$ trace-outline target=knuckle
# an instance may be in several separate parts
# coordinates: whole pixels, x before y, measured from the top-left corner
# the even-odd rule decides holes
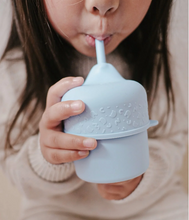
[[[63,79],[62,82],[64,85],[65,86],[67,87],[68,85],[68,88],[71,83],[73,79],[73,77],[67,77]]]
[[[74,161],[78,159],[79,157],[76,151],[72,151],[70,154],[70,161]]]
[[[53,94],[54,93],[55,85],[53,85],[51,86],[50,87],[48,91],[48,94]]]
[[[47,110],[46,110],[43,115],[42,117],[44,118],[42,120],[45,122],[50,121],[50,112]]]
[[[53,163],[58,164],[56,163],[61,163],[61,159],[58,153],[57,152],[57,151],[53,152],[52,151],[50,158]]]
[[[52,146],[58,147],[59,146],[58,142],[59,143],[57,135],[52,135],[51,137],[51,141],[49,142],[53,145]]]
[[[74,147],[78,147],[76,148],[83,146],[83,143],[81,139],[77,137],[75,137],[71,139],[71,146]]]
[[[69,115],[70,113],[70,107],[69,103],[65,102],[63,102],[59,103],[56,107],[57,107],[57,111],[63,113],[65,115]]]
[[[67,83],[71,83],[73,81],[74,77],[72,76],[67,77],[65,78]]]

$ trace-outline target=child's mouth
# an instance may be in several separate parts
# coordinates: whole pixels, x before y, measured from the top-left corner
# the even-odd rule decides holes
[[[112,35],[101,36],[89,35],[87,33],[85,37],[87,42],[90,46],[95,47],[95,39],[102,40],[104,41],[104,45],[106,45],[111,41]]]

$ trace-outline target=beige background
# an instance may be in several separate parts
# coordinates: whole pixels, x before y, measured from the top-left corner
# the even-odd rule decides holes
[[[17,220],[19,215],[19,212],[21,204],[21,197],[17,189],[10,185],[10,184],[0,170],[0,220]],[[0,0],[0,13],[1,17],[0,22],[1,32],[0,34],[1,44],[3,40],[4,42],[5,36],[5,32],[3,28],[4,27],[5,27],[7,31],[8,26],[7,24],[3,26],[4,22],[7,16],[8,17],[10,21],[10,17],[8,13],[4,13],[6,4],[8,4],[8,0]],[[183,183],[186,190],[188,189],[188,172],[187,153],[185,156],[182,170],[180,172],[183,178]],[[0,47],[1,51],[2,50],[4,49]],[[5,19],[3,21],[2,17],[3,18]]]
[[[10,184],[1,171],[0,174],[0,220],[16,220],[18,219],[21,202],[21,196],[17,190],[17,189],[10,185]],[[183,183],[186,190],[187,192],[188,188],[188,171],[187,154],[186,152],[182,169],[179,173],[182,175],[183,179]]]

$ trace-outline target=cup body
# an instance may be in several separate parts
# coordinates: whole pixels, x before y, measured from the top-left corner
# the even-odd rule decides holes
[[[133,135],[120,138],[100,140],[98,140],[97,148],[90,152],[89,156],[83,159],[74,162],[77,176],[86,182],[99,183],[114,183],[128,180],[136,177],[144,173],[147,169],[149,165],[149,156],[148,139],[147,130],[143,131],[143,132]]]

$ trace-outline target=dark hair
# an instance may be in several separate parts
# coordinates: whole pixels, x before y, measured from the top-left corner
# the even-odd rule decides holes
[[[27,126],[33,119],[36,115],[39,109],[45,110],[47,92],[50,86],[62,78],[70,75],[75,76],[75,74],[71,69],[73,58],[78,56],[75,49],[60,36],[51,26],[48,21],[42,0],[12,0],[14,12],[14,18],[12,28],[12,32],[5,53],[16,46],[20,45],[23,51],[27,75],[27,82],[19,101],[20,103],[20,108],[11,123],[8,130],[6,148],[11,148],[13,144],[10,140],[11,133],[21,114],[26,113],[30,107],[29,114],[27,113],[27,122],[22,125],[21,129],[16,141],[21,137],[23,132]],[[140,83],[145,87],[148,94],[149,107],[151,108],[156,92],[158,86],[160,73],[164,75],[164,83],[167,95],[168,111],[170,108],[170,102],[174,103],[174,97],[173,93],[169,63],[169,56],[167,42],[167,36],[172,0],[153,0],[145,17],[135,31],[120,44],[117,49],[121,55],[129,65],[131,70],[132,78]],[[38,133],[38,126],[35,130],[32,134]]]

